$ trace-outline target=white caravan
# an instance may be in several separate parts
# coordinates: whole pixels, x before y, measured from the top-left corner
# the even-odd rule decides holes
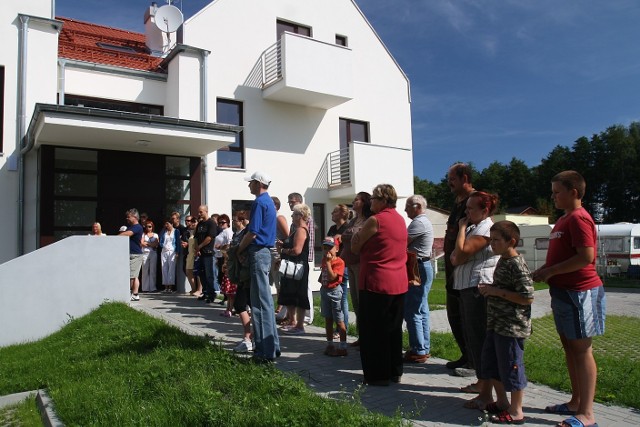
[[[545,264],[549,241],[549,236],[553,226],[548,223],[543,225],[519,225],[520,233],[520,240],[516,248],[517,250],[524,258],[531,272]]]
[[[630,266],[640,266],[640,224],[622,223],[615,224],[597,225],[598,237],[598,259],[597,264],[600,272],[603,273],[606,268],[607,274],[626,273]]]

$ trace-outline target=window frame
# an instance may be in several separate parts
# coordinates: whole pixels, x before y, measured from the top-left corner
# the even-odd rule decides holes
[[[343,35],[337,34],[335,36],[335,44],[339,46],[348,47],[348,37]]]
[[[276,39],[280,40],[282,36],[285,32],[288,32],[311,38],[313,35],[313,30],[311,26],[306,25],[278,18],[276,21]],[[281,30],[280,26],[284,27],[286,26],[291,27],[291,30],[285,29]],[[304,32],[300,30],[308,30]],[[308,32],[308,34],[305,33]]]
[[[216,153],[216,168],[226,169],[243,170],[245,169],[246,160],[244,138],[244,132],[240,132],[236,134],[236,139],[237,147],[228,146],[220,148]],[[216,98],[216,123],[223,124],[227,124],[239,126],[244,126],[244,103],[238,100],[223,98]],[[232,105],[236,105],[238,108],[238,123],[226,123],[221,120],[219,115],[220,111],[220,104],[222,103]],[[218,156],[218,152],[220,152],[239,153],[240,157],[240,165],[224,164],[220,164],[220,156]]]

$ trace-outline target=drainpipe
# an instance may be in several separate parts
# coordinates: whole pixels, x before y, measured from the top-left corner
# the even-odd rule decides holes
[[[208,94],[208,56],[209,52],[205,50],[201,51],[202,56],[200,78],[200,101],[201,105],[200,112],[200,120],[203,122],[207,122],[208,118],[208,102],[207,98]],[[206,156],[202,158],[203,182],[202,186],[204,194],[203,198],[205,202],[202,204],[208,205],[207,198],[208,190],[207,179],[208,181],[207,164]]]
[[[28,140],[25,136],[26,122],[26,88],[27,54],[27,40],[29,16],[20,15],[21,26],[19,36],[18,92],[17,107],[18,120],[17,125],[16,146],[20,153],[18,163],[19,177],[18,210],[18,246],[18,256],[24,255],[24,244],[23,240],[24,228],[24,211],[25,175],[24,158],[26,153],[32,148],[33,144],[23,148],[23,139]]]
[[[60,77],[59,75],[59,88],[58,105],[65,105],[65,99],[66,65],[66,60],[61,58],[62,59],[58,59]]]

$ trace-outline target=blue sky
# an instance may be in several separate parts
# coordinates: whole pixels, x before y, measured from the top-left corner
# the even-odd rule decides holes
[[[640,119],[640,4],[635,0],[355,0],[411,80],[414,157],[414,174],[436,182],[443,178],[449,165],[456,161],[472,161],[480,170],[495,160],[506,164],[514,157],[525,161],[528,166],[535,166],[557,145],[571,146],[577,138],[598,133],[615,124],[627,125]],[[56,0],[56,15],[142,32],[143,28],[142,16],[150,0]],[[184,0],[182,8],[188,18],[210,1],[204,0]]]

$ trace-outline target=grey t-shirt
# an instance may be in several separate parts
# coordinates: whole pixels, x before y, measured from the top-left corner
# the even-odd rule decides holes
[[[414,218],[408,227],[408,250],[416,253],[418,258],[431,257],[434,238],[433,226],[425,214],[421,214]]]

